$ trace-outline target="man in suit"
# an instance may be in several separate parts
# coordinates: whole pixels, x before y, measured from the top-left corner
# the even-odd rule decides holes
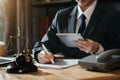
[[[77,0],[75,1],[79,4],[75,6],[74,6],[64,9],[58,11],[48,31],[44,36],[41,41],[36,43],[33,49],[33,52],[36,60],[41,63],[50,63],[52,58],[53,60],[54,58],[54,54],[57,53],[62,53],[65,57],[74,58],[82,58],[91,54],[99,54],[104,51],[110,49],[116,48],[120,48],[120,32],[119,34],[120,26],[120,22],[119,15],[120,15],[119,11],[110,4],[99,3],[97,0]],[[85,28],[83,32],[81,33],[84,38],[84,40],[76,40],[75,43],[78,46],[76,47],[69,47],[64,44],[56,35],[56,33],[78,33],[81,24],[80,22],[80,26],[78,23],[81,16],[83,13],[85,17]],[[46,53],[41,46],[41,42],[43,42],[50,52],[50,55],[46,54]],[[81,22],[82,22],[81,18],[80,21]]]

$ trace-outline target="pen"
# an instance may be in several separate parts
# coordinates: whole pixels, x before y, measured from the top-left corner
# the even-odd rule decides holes
[[[95,55],[95,54],[91,52],[85,51],[86,53],[90,53],[91,55]]]
[[[43,49],[45,50],[48,55],[50,55],[49,51],[47,49],[43,43],[42,45]],[[51,62],[54,64],[55,63],[53,59],[51,59]]]
[[[95,54],[91,52],[88,52],[92,55],[95,56]]]

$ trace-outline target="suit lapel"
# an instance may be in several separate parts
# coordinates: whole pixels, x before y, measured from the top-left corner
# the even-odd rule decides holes
[[[83,35],[84,38],[88,38],[93,31],[96,25],[99,21],[99,18],[101,18],[101,10],[103,9],[100,9],[99,5],[97,5],[91,17],[90,22],[89,22],[87,27],[82,35]]]
[[[74,33],[75,32],[75,28],[76,18],[77,11],[77,7],[75,7],[71,13],[69,18],[68,21],[68,33]]]
[[[102,16],[101,11],[102,13],[103,8],[99,5],[101,4],[97,4],[97,5],[91,17],[90,22],[89,22],[87,27],[82,35],[83,35],[84,38],[88,38],[93,31],[96,25],[100,20],[99,20]],[[76,6],[71,13],[69,18],[68,21],[68,33],[74,33],[75,31],[76,20],[77,12],[77,6]]]

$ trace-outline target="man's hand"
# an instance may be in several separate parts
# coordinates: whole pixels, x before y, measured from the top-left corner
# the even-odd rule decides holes
[[[45,64],[51,63],[51,60],[55,59],[54,58],[54,56],[51,52],[49,55],[44,51],[41,51],[38,55],[38,60],[40,63]]]
[[[75,42],[78,47],[81,51],[85,51],[87,53],[96,53],[97,52],[99,48],[99,44],[98,43],[94,41],[89,39],[84,39],[86,40],[76,40]]]

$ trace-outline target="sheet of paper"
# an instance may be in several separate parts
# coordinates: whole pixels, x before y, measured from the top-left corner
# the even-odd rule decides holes
[[[56,34],[59,38],[66,46],[71,47],[78,47],[76,46],[74,41],[79,39],[83,39],[81,40],[85,39],[80,35],[82,34],[70,33],[58,33]]]
[[[61,68],[65,68],[78,64],[78,59],[56,59],[55,64],[41,64],[36,62],[35,65],[39,67],[48,68],[55,68],[60,69]]]

